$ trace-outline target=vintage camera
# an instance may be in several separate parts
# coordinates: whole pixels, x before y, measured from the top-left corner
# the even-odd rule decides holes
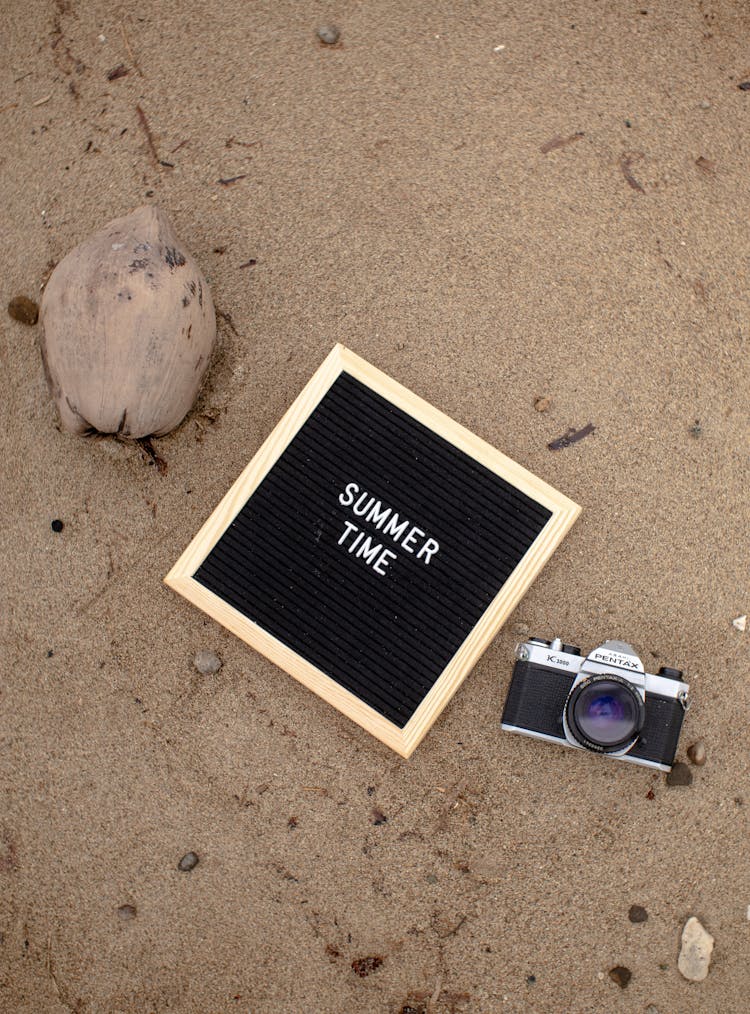
[[[502,729],[596,752],[668,772],[673,764],[684,715],[688,705],[688,685],[683,682],[681,670],[662,666],[657,674],[647,673],[641,660],[629,644],[614,640],[606,641],[583,659],[579,648],[563,643],[558,637],[551,641],[532,638],[516,647],[516,661],[502,719]]]

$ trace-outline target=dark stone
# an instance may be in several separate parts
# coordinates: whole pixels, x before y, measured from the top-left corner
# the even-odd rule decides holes
[[[379,826],[387,822],[387,818],[385,814],[378,808],[373,808],[371,815],[372,822],[375,826]]]
[[[738,88],[743,91],[750,91],[750,81],[745,81],[739,84],[738,83]]]
[[[625,989],[631,980],[632,976],[632,972],[625,966],[614,966],[608,973],[611,980],[617,984],[620,988]]]
[[[59,519],[54,519],[51,523],[51,528],[53,532],[58,533],[62,532],[64,525],[63,521]]]
[[[178,870],[182,872],[190,872],[196,867],[199,861],[199,858],[197,854],[193,852],[187,852],[181,859],[178,864]]]
[[[536,983],[536,976],[532,974],[531,974],[527,976],[526,981],[528,984],[532,985]]]
[[[639,905],[635,904],[630,907],[628,915],[629,920],[633,923],[644,923],[648,918],[648,914],[645,908]]]
[[[340,31],[336,25],[323,25],[317,29],[317,36],[322,43],[326,45],[334,45],[339,41],[340,35]]]
[[[117,908],[117,913],[120,919],[127,921],[134,919],[137,914],[137,910],[135,906],[130,904],[125,904]]]
[[[666,776],[666,782],[668,786],[688,786],[692,784],[693,777],[692,772],[689,766],[683,762],[677,762]]]
[[[39,310],[38,305],[32,300],[25,296],[21,295],[11,299],[8,305],[8,313],[14,319],[22,323],[29,325],[33,325],[37,323]]]

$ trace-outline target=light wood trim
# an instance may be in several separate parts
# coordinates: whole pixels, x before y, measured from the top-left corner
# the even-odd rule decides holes
[[[343,346],[336,345],[166,576],[164,582],[402,756],[408,757],[426,734],[580,513],[579,506],[442,412]],[[194,579],[195,572],[342,371],[347,372],[553,512],[551,518],[433,686],[405,727],[401,729]]]
[[[166,580],[170,586],[237,636],[253,647],[278,666],[401,755],[407,758],[411,750],[406,748],[404,731],[384,717],[312,664],[191,577],[178,577]]]
[[[265,476],[316,407],[341,371],[341,354],[343,347],[337,344],[308,382],[301,392],[209,517],[165,578],[165,582],[171,586],[173,579],[185,576],[192,576],[231,523]]]

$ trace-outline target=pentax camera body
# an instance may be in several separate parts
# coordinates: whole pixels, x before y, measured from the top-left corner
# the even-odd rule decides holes
[[[684,715],[688,705],[688,688],[680,670],[662,666],[657,674],[646,673],[641,660],[629,644],[614,640],[606,641],[584,658],[579,648],[563,643],[559,638],[549,641],[538,638],[531,638],[516,647],[516,660],[502,719],[502,729],[565,745],[588,750],[668,772],[673,764]]]

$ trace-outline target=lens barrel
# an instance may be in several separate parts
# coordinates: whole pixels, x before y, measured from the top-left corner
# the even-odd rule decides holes
[[[645,717],[644,701],[631,682],[616,675],[606,673],[591,676],[574,687],[566,704],[566,721],[571,734],[580,745],[599,752],[617,752],[634,742],[642,729]]]

